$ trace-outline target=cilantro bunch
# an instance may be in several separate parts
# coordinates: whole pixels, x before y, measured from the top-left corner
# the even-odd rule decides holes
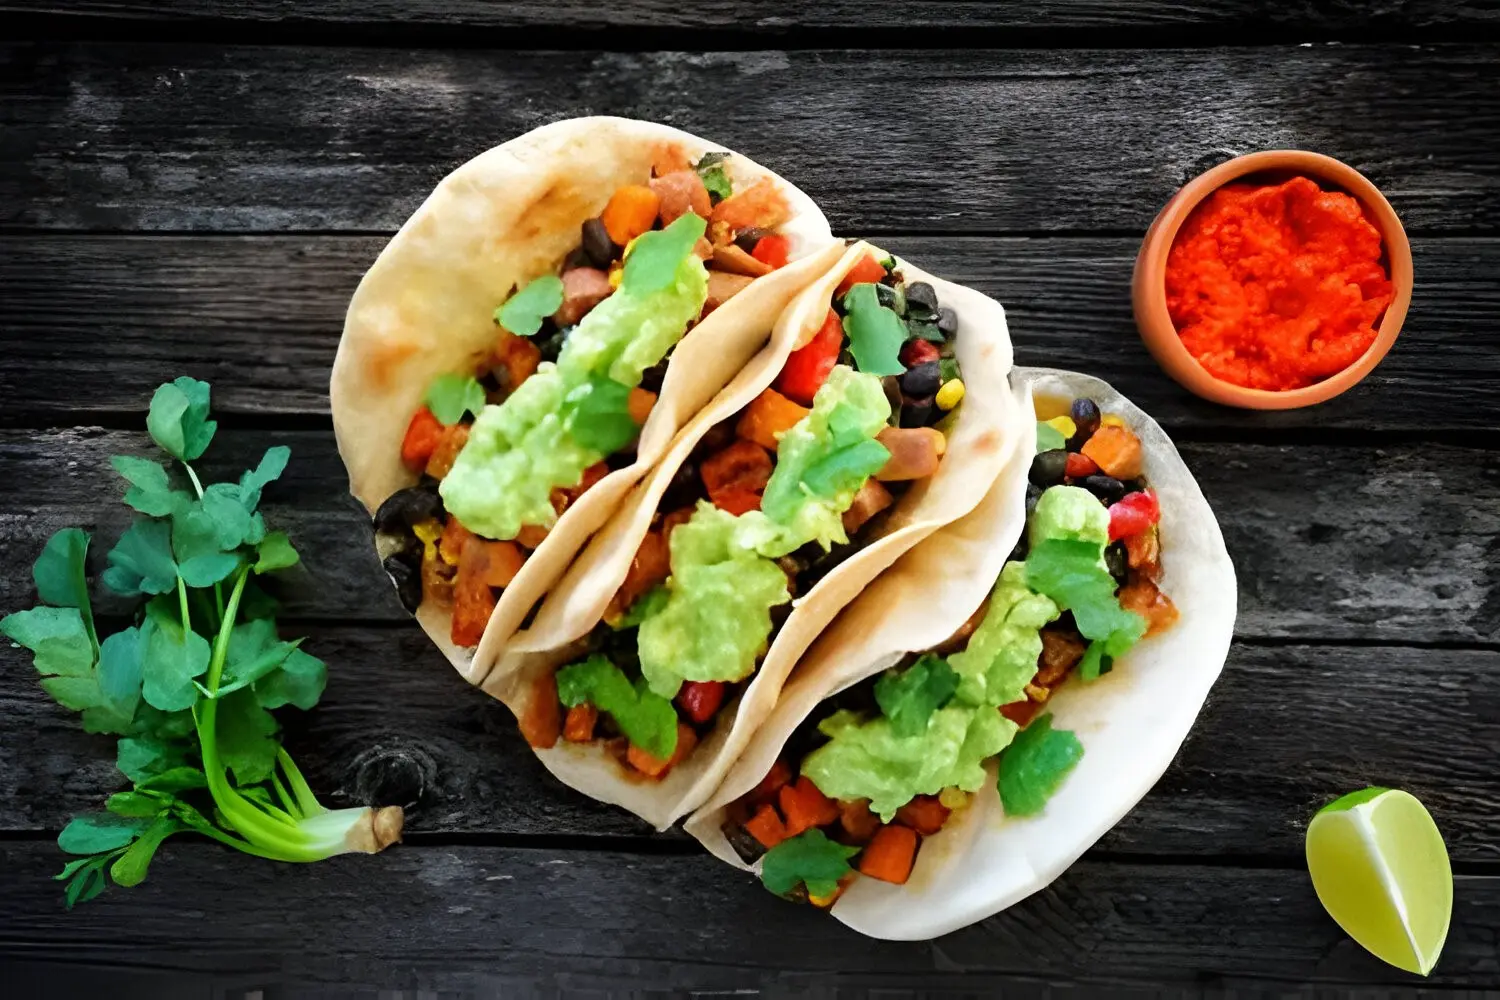
[[[90,605],[85,565],[90,536],[79,528],[63,528],[48,540],[32,571],[42,605],[0,619],[0,633],[32,651],[42,686],[60,705],[80,713],[85,731],[118,736],[116,763],[133,788],[110,796],[103,812],[74,817],[57,839],[62,851],[79,856],[60,872],[68,907],[102,893],[108,876],[124,887],[142,882],[154,853],[167,837],[190,830],[251,855],[280,861],[311,861],[350,851],[376,852],[400,837],[401,809],[323,808],[277,739],[278,724],[269,711],[289,705],[305,710],[315,706],[326,684],[326,666],[294,642],[280,640],[273,617],[275,605],[252,577],[293,566],[300,558],[285,534],[267,530],[258,506],[263,489],[283,473],[291,452],[275,446],[235,483],[202,484],[191,465],[208,447],[218,425],[208,418],[210,388],[199,380],[180,378],[156,390],[146,424],[155,443],[181,465],[192,491],[174,486],[168,469],[152,459],[114,455],[112,465],[130,483],[124,501],[141,515],[110,550],[101,580],[110,591],[138,601],[131,625],[100,640]]]

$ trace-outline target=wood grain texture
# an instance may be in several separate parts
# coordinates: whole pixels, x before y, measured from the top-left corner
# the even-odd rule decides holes
[[[73,423],[76,414],[140,411],[159,382],[184,373],[212,381],[219,410],[233,413],[326,414],[328,375],[349,298],[386,238],[358,236],[68,236],[0,235],[0,274],[6,275],[0,322],[8,363],[0,367],[1,423]],[[900,236],[880,239],[881,244],[936,273],[980,289],[1005,304],[1019,363],[1073,368],[1105,376],[1171,429],[1191,429],[1200,437],[1224,428],[1242,435],[1297,428],[1400,431],[1404,434],[1494,428],[1493,413],[1500,409],[1500,334],[1493,321],[1500,308],[1500,240],[1439,238],[1414,241],[1417,292],[1401,338],[1383,364],[1357,388],[1317,408],[1270,414],[1233,410],[1202,402],[1167,380],[1139,342],[1130,308],[1130,274],[1139,241],[1131,238],[1024,238]],[[111,353],[108,366],[97,363],[102,344]]]
[[[851,231],[1027,232],[1092,229],[1141,231],[1182,181],[1230,153],[1287,146],[1316,149],[1350,161],[1381,186],[1411,228],[1491,232],[1500,227],[1500,165],[1494,132],[1500,119],[1500,65],[1486,46],[1319,46],[1264,49],[677,53],[517,52],[83,44],[10,44],[0,50],[0,225],[46,228],[153,230],[395,229],[443,174],[477,152],[548,120],[606,112],[661,120],[704,133],[784,172],[823,205],[837,229]]]
[[[923,987],[980,992],[1006,975],[1070,978],[1082,971],[1093,983],[1181,988],[1248,983],[1259,976],[1323,989],[1377,983],[1472,988],[1493,984],[1495,935],[1500,931],[1500,878],[1462,877],[1456,881],[1454,921],[1443,956],[1430,981],[1401,975],[1359,949],[1321,911],[1304,871],[1079,863],[1047,889],[997,917],[932,942],[894,943],[861,938],[819,911],[778,901],[746,876],[705,855],[679,857],[475,847],[395,848],[379,858],[345,857],[302,868],[235,858],[217,847],[168,843],[143,884],[64,914],[57,886],[45,877],[59,866],[56,851],[46,844],[0,844],[0,859],[17,880],[0,920],[0,958],[100,963],[127,969],[208,970],[245,985],[270,979],[333,981],[349,986],[443,990],[518,988],[672,987],[676,990],[828,990],[844,977],[884,989]]]
[[[1118,856],[1257,857],[1297,864],[1306,822],[1318,808],[1347,791],[1373,784],[1398,785],[1423,798],[1443,831],[1453,858],[1459,864],[1500,861],[1500,778],[1494,771],[1494,747],[1500,744],[1500,653],[1391,647],[1344,648],[1237,645],[1187,744],[1153,791],[1098,846]],[[590,838],[650,835],[646,824],[567,789],[548,775],[525,747],[505,706],[468,687],[415,629],[288,628],[286,634],[308,634],[307,648],[330,663],[330,682],[322,705],[311,713],[283,712],[288,748],[318,793],[336,804],[400,804],[409,808],[410,832],[473,838]],[[40,690],[21,650],[0,649],[0,831],[35,834],[59,830],[74,813],[93,810],[120,785],[108,739],[88,736]]]
[[[1371,5],[1335,0],[1300,0],[1268,8],[1245,0],[1222,2],[1154,0],[1124,4],[1098,0],[1028,0],[1020,3],[985,0],[839,0],[811,4],[788,0],[765,0],[752,6],[677,3],[670,0],[626,0],[606,5],[580,0],[497,2],[493,0],[364,0],[322,0],[295,2],[284,0],[167,0],[150,4],[125,0],[82,0],[72,3],[0,3],[0,13],[51,14],[84,22],[113,21],[169,22],[175,25],[270,25],[304,34],[317,27],[364,28],[379,26],[424,29],[566,29],[569,33],[589,34],[608,29],[689,30],[706,34],[728,32],[787,38],[809,30],[944,29],[963,31],[1051,29],[1200,29],[1211,31],[1272,27],[1309,32],[1365,32],[1372,28],[1415,29],[1445,26],[1483,28],[1500,21],[1500,11],[1483,2],[1442,3],[1437,0],[1397,0]]]
[[[1404,445],[1388,448],[1190,443],[1181,448],[1218,516],[1242,586],[1238,634],[1253,639],[1419,643],[1500,643],[1500,456],[1489,450]],[[264,509],[271,524],[287,531],[304,554],[305,566],[285,573],[278,590],[288,616],[300,619],[402,623],[407,620],[375,558],[363,509],[347,496],[347,481],[330,432],[223,431],[199,468],[205,482],[235,478],[272,444],[286,443],[294,454],[284,478],[267,491]],[[98,533],[90,566],[102,569],[106,553],[128,524],[131,513],[120,501],[125,486],[108,464],[110,454],[159,455],[144,433],[74,429],[44,432],[0,431],[0,481],[9,484],[0,503],[0,557],[15,567],[29,566],[52,531],[74,524]],[[24,606],[34,598],[28,573],[0,577],[0,609]],[[120,603],[96,584],[95,602],[101,613],[119,613]]]

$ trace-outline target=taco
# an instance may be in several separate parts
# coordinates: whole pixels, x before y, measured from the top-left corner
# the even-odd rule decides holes
[[[791,296],[835,262],[841,250],[817,207],[796,188],[753,161],[666,126],[617,118],[584,118],[547,125],[484,153],[447,176],[386,247],[352,296],[329,391],[337,439],[354,495],[373,513],[378,550],[403,602],[457,668],[473,680],[473,648],[488,630],[502,638],[515,630],[580,548],[663,453],[674,435],[760,350]]]
[[[545,765],[569,784],[664,827],[705,800],[775,700],[794,663],[840,608],[907,549],[978,504],[1029,427],[1005,383],[1012,356],[1001,306],[973,290],[942,281],[863,242],[802,292],[778,321],[767,348],[674,441],[670,452],[542,603],[533,624],[510,642],[483,688],[510,704]]]
[[[1157,780],[1181,745],[1226,657],[1235,618],[1236,579],[1213,514],[1169,439],[1152,420],[1097,378],[1043,369],[1017,369],[1013,378],[1028,405],[1035,392],[1038,448],[1027,444],[977,510],[920,544],[849,606],[799,665],[780,702],[712,797],[685,825],[713,854],[739,867],[755,867],[772,892],[815,903],[864,934],[887,939],[928,939],[994,914],[1048,884],[1125,814]]]

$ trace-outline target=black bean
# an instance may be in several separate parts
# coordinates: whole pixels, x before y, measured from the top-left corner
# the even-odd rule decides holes
[[[600,218],[596,217],[585,221],[582,226],[582,248],[593,265],[599,269],[607,271],[613,260],[617,258],[621,249],[611,239],[605,226]]]
[[[1029,480],[1036,485],[1045,488],[1060,484],[1065,477],[1067,453],[1064,449],[1055,449],[1038,453],[1034,458],[1029,471]]]
[[[674,473],[659,505],[660,509],[670,511],[693,505],[704,494],[699,479],[699,465],[691,460],[680,464]]]
[[[1076,428],[1075,436],[1087,440],[1100,427],[1101,413],[1099,407],[1091,398],[1082,397],[1074,400],[1071,406],[1071,416]]]
[[[1111,575],[1118,581],[1124,583],[1129,571],[1128,552],[1123,541],[1116,540],[1105,549],[1105,561]]]
[[[733,443],[735,436],[735,422],[733,417],[715,425],[705,432],[699,443],[694,449],[694,454],[709,455],[723,450]]]
[[[441,516],[444,508],[440,497],[435,487],[431,488],[419,485],[399,490],[386,499],[377,510],[373,518],[373,526],[377,532],[396,533],[410,530],[412,526],[422,521]]]
[[[905,428],[914,428],[927,426],[931,420],[935,409],[933,395],[921,397],[905,397],[901,408],[899,426]]]
[[[847,348],[840,350],[837,360],[837,364],[846,366],[858,370],[858,366],[851,351]]]
[[[925,282],[917,282],[906,285],[905,294],[909,310],[914,306],[921,306],[929,316],[936,316],[939,304],[936,292],[930,284]]]
[[[766,848],[740,824],[727,820],[721,827],[721,831],[731,846],[746,864],[753,864],[766,852]]]
[[[759,227],[751,227],[739,232],[734,239],[735,244],[748,253],[753,253],[754,248],[763,237],[772,234],[771,230]]]
[[[395,587],[399,598],[404,608],[410,613],[415,614],[423,599],[420,563],[421,557],[421,550],[419,546],[414,550],[409,547],[393,553],[385,558],[382,565]]]
[[[663,358],[658,364],[643,373],[639,387],[647,391],[660,394],[669,362],[669,358]]]
[[[1042,493],[1042,488],[1034,483],[1028,482],[1025,497],[1025,511],[1028,516],[1033,512],[1038,501]]]
[[[584,248],[580,246],[571,251],[564,260],[563,272],[578,268],[586,268],[594,266],[592,258]]]
[[[907,309],[905,296],[900,288],[881,284],[876,286],[877,300],[880,305],[891,309],[901,316],[905,316]]]
[[[957,333],[958,325],[958,318],[956,312],[951,307],[943,306],[938,309],[936,323],[939,330],[947,337],[952,337]]]
[[[1096,474],[1083,478],[1079,485],[1086,489],[1107,506],[1116,502],[1125,495],[1126,488],[1118,479],[1102,474]]]
[[[540,361],[556,362],[567,339],[574,327],[555,329],[549,334],[546,329],[553,321],[549,318],[544,321],[543,331],[534,339],[540,351]]]
[[[901,376],[901,390],[908,397],[928,397],[934,395],[941,386],[940,366],[938,361],[929,361],[910,368]]]

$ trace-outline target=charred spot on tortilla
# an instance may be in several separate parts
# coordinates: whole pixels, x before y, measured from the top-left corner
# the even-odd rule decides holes
[[[571,177],[560,177],[555,180],[518,213],[515,224],[524,239],[535,239],[550,233],[572,230],[593,213],[600,198],[600,191],[581,191]]]
[[[364,364],[371,380],[379,390],[388,391],[392,389],[400,376],[405,374],[407,363],[420,352],[421,346],[412,338],[383,339],[372,348]]]

